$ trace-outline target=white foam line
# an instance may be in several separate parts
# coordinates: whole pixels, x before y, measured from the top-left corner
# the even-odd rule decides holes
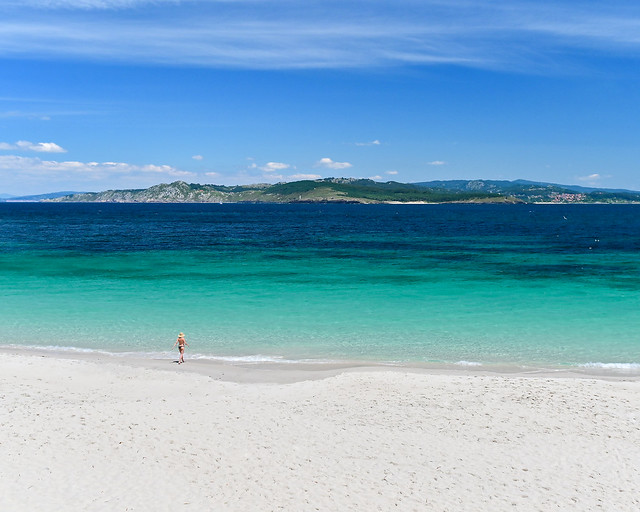
[[[3,346],[12,349],[21,349],[71,353],[96,354],[119,358],[126,357],[149,358],[164,358],[173,356],[178,358],[178,352],[174,350],[151,352],[137,351],[113,352],[100,349],[66,346],[48,345],[44,346],[34,345],[20,345],[11,344]],[[233,363],[273,363],[296,364],[302,363],[311,364],[346,363],[347,361],[340,360],[318,359],[287,359],[282,356],[271,356],[259,354],[240,356],[226,356],[194,353],[187,355],[187,358],[197,360],[209,360]]]
[[[272,363],[295,364],[303,363],[312,364],[323,364],[344,362],[339,360],[317,359],[287,359],[282,356],[270,356],[258,354],[254,355],[238,356],[222,356],[198,354],[194,354],[189,357],[192,359],[196,359],[213,360],[234,363]]]
[[[110,356],[115,355],[115,353],[99,349],[84,348],[80,347],[62,346],[50,345],[46,346],[34,345],[21,345],[10,344],[4,346],[11,349],[17,349],[38,350],[56,352],[65,352],[88,353],[93,353]]]
[[[640,363],[611,363],[593,362],[582,364],[577,366],[588,368],[598,368],[611,370],[634,371],[640,370]]]
[[[112,357],[146,357],[150,358],[167,357],[171,351],[155,352],[132,351],[120,352],[115,352],[99,349],[80,347],[65,346],[49,345],[45,346],[35,345],[19,345],[12,344],[3,346],[7,348],[21,350],[19,349],[35,350],[51,352],[79,353],[86,354],[97,354]]]

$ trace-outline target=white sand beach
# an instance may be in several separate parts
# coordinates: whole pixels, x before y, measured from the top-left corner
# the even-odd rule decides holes
[[[0,353],[0,426],[0,510],[5,511],[237,511],[330,511],[361,510],[498,511],[507,510],[640,511],[640,383],[637,378],[625,380],[453,372],[441,373],[398,368],[362,368],[316,372],[280,369],[262,373],[209,362],[207,372],[195,360],[179,366],[169,361],[131,361],[4,349]]]

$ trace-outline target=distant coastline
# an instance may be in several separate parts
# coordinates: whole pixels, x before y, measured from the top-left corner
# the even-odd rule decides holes
[[[640,204],[640,191],[595,189],[577,186],[525,181],[463,180],[435,181],[418,183],[378,182],[367,179],[345,178],[327,178],[274,184],[261,184],[237,186],[228,186],[205,184],[189,184],[183,181],[157,185],[144,189],[109,190],[101,192],[64,192],[18,197],[5,197],[2,202],[90,202],[113,203],[326,203],[397,204],[485,203],[498,204]]]

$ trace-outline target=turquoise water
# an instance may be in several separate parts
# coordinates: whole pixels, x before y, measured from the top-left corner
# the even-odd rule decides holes
[[[51,346],[113,351],[158,353],[170,349],[179,330],[186,333],[191,356],[268,359],[369,360],[409,362],[459,362],[549,366],[594,364],[640,369],[640,210],[637,206],[421,205],[192,205],[0,204],[0,287],[3,296],[0,316],[8,345]]]

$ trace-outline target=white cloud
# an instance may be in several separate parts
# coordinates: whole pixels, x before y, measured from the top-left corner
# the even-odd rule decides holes
[[[376,181],[381,180],[382,180],[382,177],[379,175],[375,175],[377,176],[372,176],[368,178],[368,179]]]
[[[381,145],[381,142],[377,139],[370,142],[356,142],[355,145],[358,146],[374,146]]]
[[[322,167],[331,169],[336,170],[340,170],[350,168],[352,167],[352,164],[348,162],[337,162],[332,160],[331,158],[326,157],[321,159],[316,163],[316,167]]]
[[[429,162],[428,165],[435,166],[440,166],[448,164],[444,161],[441,161],[437,160],[435,161]]]
[[[19,141],[14,144],[4,143],[6,142],[0,142],[0,150],[8,150],[29,151],[49,153],[64,153],[67,151],[57,144],[52,142],[44,142],[34,143],[27,141]]]
[[[290,168],[291,166],[289,164],[278,162],[268,162],[268,163],[261,167],[259,168],[262,170],[266,172],[272,172],[285,170]],[[255,167],[253,164],[251,167]]]
[[[138,165],[120,162],[90,162],[42,160],[36,157],[24,157],[12,155],[0,156],[0,172],[16,173],[25,176],[46,178],[53,177],[76,177],[81,176],[88,179],[103,179],[114,176],[137,175],[164,175],[177,178],[190,176],[194,176],[194,173],[180,170],[171,166],[150,164],[144,165]]]
[[[389,170],[391,171],[386,171],[385,174],[392,175],[397,175],[398,173],[398,171],[396,170]]]
[[[323,177],[322,176],[315,174],[296,174],[288,177],[293,180],[315,180],[320,179]]]
[[[67,151],[58,145],[52,142],[42,142],[34,144],[25,141],[21,141],[17,144],[20,144],[24,143],[24,146],[20,146],[30,150],[38,152],[53,153],[63,153]]]
[[[203,160],[203,156],[201,155],[194,155],[193,154],[192,159],[199,161],[202,161]]]
[[[212,172],[205,172],[204,174],[207,176],[212,177],[216,177],[220,176],[220,173],[211,171]]]

